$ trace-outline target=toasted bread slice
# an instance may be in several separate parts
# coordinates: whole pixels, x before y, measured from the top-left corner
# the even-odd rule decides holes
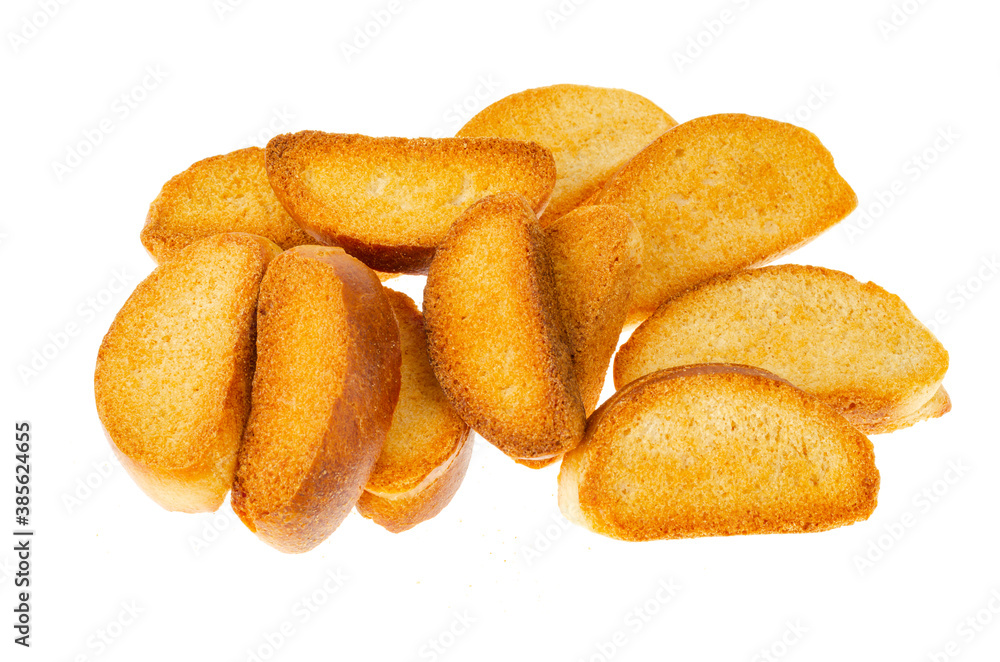
[[[649,317],[660,303],[715,275],[764,264],[804,244],[848,215],[857,205],[857,196],[835,169],[832,156],[811,132],[792,125],[758,117],[732,114],[697,118],[670,130],[631,160],[590,200],[590,204],[613,204],[622,207],[639,227],[644,243],[643,272],[636,290],[630,324]]]
[[[402,357],[400,396],[386,441],[357,506],[358,512],[394,533],[402,532],[438,514],[451,500],[460,485],[468,467],[473,447],[470,428],[454,410],[435,377],[429,361],[423,316],[412,300],[404,294],[387,289],[387,294],[398,324]]]
[[[238,449],[250,407],[250,386],[254,368],[254,328],[259,285],[268,264],[281,250],[265,238],[241,233],[219,234],[190,245],[140,283],[115,318],[99,349],[95,373],[95,395],[98,414],[117,457],[142,490],[167,510],[196,513],[216,511],[232,484]]]
[[[305,230],[324,243],[338,245],[373,268],[388,272],[425,273],[435,250],[453,222],[467,207],[494,192],[513,191],[525,196],[534,210],[541,211],[549,201],[555,181],[555,167],[552,155],[539,145],[493,138],[404,139],[372,137],[308,131],[277,136],[268,143],[266,161],[268,177],[280,201]]]
[[[597,533],[623,540],[644,540],[749,534],[821,531],[865,520],[875,508],[879,482],[871,441],[820,401],[766,371],[740,366],[717,364],[674,368],[647,375],[618,392],[590,418],[584,443],[565,455],[559,476],[559,506],[566,518]]]
[[[552,152],[555,159],[557,179],[551,202],[539,219],[543,227],[577,207],[593,194],[628,160],[677,123],[666,112],[644,97],[626,90],[566,84],[526,90],[506,97],[492,104],[473,117],[457,134],[463,137],[497,137],[538,143]]]
[[[190,243],[215,234],[229,232],[245,232],[266,237],[284,249],[316,242],[300,229],[275,196],[268,181],[264,165],[264,149],[249,147],[226,154],[205,159],[194,164],[167,182],[151,205],[141,235],[141,241],[153,258],[162,264]]]
[[[659,369],[695,363],[736,363],[757,366],[780,376],[830,405],[866,434],[885,432],[946,411],[942,400],[916,415],[938,392],[948,366],[948,354],[941,344],[898,297],[871,283],[862,283],[847,274],[824,268],[794,265],[782,265],[749,270],[716,278],[664,303],[625,343],[615,359],[614,375],[617,388]]]
[[[528,202],[516,193],[505,193],[484,199],[465,212],[452,227],[431,264],[424,293],[424,308],[431,362],[442,387],[463,419],[485,438],[508,455],[519,460],[548,460],[575,446],[581,440],[586,418],[573,370],[571,354],[555,296],[555,287],[544,235]]]
[[[356,504],[376,462],[389,429],[400,388],[400,355],[398,331],[389,302],[379,281],[368,268],[336,247],[300,246],[283,253],[272,264],[262,281],[258,313],[257,368],[253,383],[252,408],[241,448],[231,506],[248,528],[273,547],[284,552],[306,552],[327,538]]]
[[[641,266],[642,242],[638,229],[626,213],[611,205],[599,205],[580,208],[556,220],[546,228],[547,247],[553,266],[557,297],[571,348],[575,373],[587,415],[596,408],[610,362],[615,350],[630,307],[632,290]]]

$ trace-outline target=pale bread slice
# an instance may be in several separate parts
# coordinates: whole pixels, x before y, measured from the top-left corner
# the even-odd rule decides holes
[[[596,407],[603,388],[607,371],[629,312],[632,291],[641,268],[642,242],[638,229],[626,213],[613,205],[597,205],[577,209],[551,223],[546,229],[546,243],[553,267],[557,298],[568,337],[577,381],[586,413],[591,414]]]
[[[555,181],[555,167],[551,153],[536,144],[492,138],[407,139],[374,137],[306,131],[278,136],[267,145],[266,167],[271,186],[288,211],[305,230],[325,244],[338,245],[373,268],[388,272],[425,273],[435,250],[453,222],[470,205],[491,194],[512,190],[525,196],[534,211],[541,211],[549,201]]]
[[[230,232],[245,232],[266,237],[285,250],[298,245],[316,243],[291,218],[271,189],[264,166],[265,151],[258,147],[250,147],[199,161],[167,182],[150,206],[140,237],[143,244],[153,258],[162,264],[190,243],[215,234]]]
[[[507,96],[482,110],[460,129],[457,135],[463,137],[497,137],[538,143],[551,151],[555,159],[557,178],[551,202],[539,219],[543,227],[577,207],[593,194],[628,160],[677,123],[667,113],[645,97],[626,90],[570,84],[561,84],[527,90]]]
[[[825,402],[867,434],[890,431],[948,411],[946,395],[924,409],[937,394],[948,367],[948,354],[942,345],[897,296],[872,283],[862,283],[845,273],[823,268],[787,264],[743,271],[713,279],[665,303],[637,329],[615,357],[614,375],[617,388],[655,370],[694,363],[736,363],[756,366],[775,373]]]
[[[254,331],[259,284],[268,264],[281,250],[266,238],[239,233],[219,234],[191,244],[141,282],[116,315],[98,351],[94,382],[97,411],[116,456],[141,489],[162,507],[176,512],[213,512],[220,506],[232,483],[237,453],[250,406],[250,388],[254,367]]]
[[[747,115],[729,114],[697,118],[671,129],[626,164],[591,200],[591,204],[615,204],[628,213],[639,228],[644,242],[643,270],[635,294],[630,323],[638,323],[650,315],[660,303],[715,275],[761,265],[803,245],[848,215],[858,205],[855,193],[835,169],[831,154],[810,131],[789,124]]]
[[[453,225],[431,264],[424,293],[424,310],[432,366],[443,388],[457,411],[479,434],[516,460],[532,460],[535,467],[575,446],[582,437],[586,417],[573,370],[572,360],[555,293],[551,264],[546,252],[544,235],[528,202],[519,194],[505,193],[484,199],[465,212]]]
[[[385,291],[372,271],[337,247],[299,246],[283,253],[271,265],[262,281],[258,313],[257,365],[253,383],[252,408],[240,452],[231,506],[248,528],[264,541],[282,552],[306,552],[325,540],[355,506],[374,467],[390,426],[400,387],[400,354],[398,329]]]
[[[358,512],[392,532],[399,533],[435,516],[451,501],[465,476],[473,449],[471,430],[452,407],[434,375],[429,361],[423,316],[413,301],[403,293],[385,289],[398,324],[402,357],[400,395],[386,441],[357,506]]]
[[[564,457],[559,476],[559,508],[568,519],[604,536],[631,541],[751,534],[822,531],[867,519],[876,506],[879,481],[871,442],[842,417],[816,399],[768,372],[743,366],[716,364],[673,368],[646,375],[615,394],[590,418],[584,442]]]

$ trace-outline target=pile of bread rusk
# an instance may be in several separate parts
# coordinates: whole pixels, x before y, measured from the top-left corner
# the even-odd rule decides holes
[[[742,114],[708,115],[679,124],[648,99],[625,90],[558,84],[513,94],[485,108],[450,139],[385,138],[308,131],[276,136],[264,149],[253,147],[199,161],[167,182],[149,209],[141,241],[159,265],[135,290],[112,323],[98,354],[95,381],[97,411],[116,454],[138,485],[165,509],[187,512],[215,511],[230,490],[232,509],[255,535],[282,552],[306,552],[325,540],[353,509],[396,533],[439,514],[456,493],[470,464],[472,429],[522,466],[540,468],[561,460],[557,502],[569,521],[621,541],[823,530],[865,520],[875,508],[880,481],[868,435],[894,431],[951,409],[942,381],[949,362],[946,350],[896,295],[835,270],[800,265],[761,266],[810,241],[852,212],[858,200],[815,135],[794,125]],[[410,298],[382,284],[399,274],[427,275],[421,311]],[[611,357],[616,394],[597,407]],[[615,355],[623,329],[635,331]]]

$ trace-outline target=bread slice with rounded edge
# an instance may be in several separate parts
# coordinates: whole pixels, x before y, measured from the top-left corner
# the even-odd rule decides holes
[[[482,110],[460,129],[457,135],[463,137],[481,137],[490,136],[538,143],[551,151],[555,159],[557,178],[551,202],[539,219],[543,227],[577,207],[593,194],[628,160],[677,123],[664,111],[646,98],[627,90],[568,84],[561,84],[527,90],[507,96]]]
[[[555,297],[555,287],[544,235],[528,202],[518,194],[507,193],[489,197],[472,206],[454,223],[431,264],[424,293],[424,310],[431,363],[442,387],[461,417],[488,441],[513,458],[537,467],[575,446],[582,438],[586,417],[574,374],[567,337]]]
[[[937,396],[948,365],[948,354],[942,345],[897,296],[872,283],[861,283],[848,274],[824,268],[787,264],[738,272],[711,280],[666,302],[637,329],[615,357],[614,376],[617,388],[659,369],[694,363],[737,363],[756,366],[774,373],[824,401],[866,434],[887,432],[945,412],[951,407],[946,394]]]
[[[236,466],[237,453],[250,407],[250,390],[255,358],[254,335],[259,284],[268,264],[281,250],[266,238],[240,233],[219,234],[191,244],[141,282],[116,315],[98,351],[94,382],[97,411],[116,457],[142,490],[167,510],[195,513],[216,511],[229,490]]]
[[[491,138],[404,139],[307,131],[274,137],[267,146],[266,169],[273,189],[293,218],[308,232],[323,243],[337,245],[375,269],[388,272],[425,273],[435,250],[456,218],[473,203],[493,193],[512,191],[525,195],[534,211],[542,211],[550,199],[555,180],[555,166],[551,153],[535,144]]]
[[[729,114],[697,118],[669,130],[625,165],[588,203],[593,204],[615,204],[628,213],[639,228],[644,242],[643,270],[635,293],[630,325],[649,317],[660,303],[713,276],[766,263],[806,243],[848,215],[857,205],[857,196],[836,170],[831,154],[811,132],[789,124],[747,115]]]
[[[587,414],[591,414],[596,407],[603,388],[607,371],[629,311],[632,290],[641,267],[642,241],[638,229],[626,213],[613,205],[597,205],[577,209],[551,223],[546,229],[546,244],[553,266],[557,297],[572,354],[576,378]]]
[[[386,289],[399,329],[402,358],[400,395],[386,441],[357,506],[358,512],[392,532],[399,533],[437,515],[451,500],[461,484],[469,464],[473,446],[470,429],[451,405],[435,377],[429,361],[423,316],[413,301],[403,293]]]
[[[258,147],[250,147],[199,161],[167,182],[150,206],[140,237],[145,248],[156,261],[162,263],[193,242],[215,234],[230,232],[245,232],[266,237],[285,250],[297,245],[316,243],[291,218],[271,189],[264,166],[265,151]]]
[[[559,507],[567,519],[605,536],[629,541],[751,534],[822,531],[867,519],[876,506],[879,478],[871,442],[841,416],[816,399],[768,372],[744,366],[718,364],[677,367],[653,373],[631,383],[602,405],[589,421],[584,442],[564,457],[559,476]]]
[[[398,331],[385,291],[372,271],[338,247],[300,246],[285,252],[272,263],[262,282],[258,312],[257,367],[253,382],[252,407],[241,449],[232,498],[233,509],[255,535],[282,552],[306,552],[327,538],[356,504],[376,462],[389,429],[400,388],[400,355]]]

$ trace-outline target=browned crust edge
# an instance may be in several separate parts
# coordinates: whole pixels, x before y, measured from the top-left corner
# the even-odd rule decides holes
[[[248,495],[238,473],[233,485],[232,505],[235,512],[251,531],[274,548],[287,553],[301,553],[311,550],[331,535],[358,501],[379,454],[389,428],[399,392],[401,359],[397,327],[389,303],[375,274],[361,263],[338,249],[303,246],[286,251],[327,263],[342,282],[345,312],[357,320],[352,344],[348,352],[342,395],[336,400],[330,414],[328,427],[312,466],[294,496],[276,511],[264,513],[252,512]],[[333,461],[336,455],[325,449],[352,444],[356,452],[351,465],[345,466]],[[382,347],[387,352],[375,366],[366,361],[365,348]],[[379,302],[377,311],[370,306],[372,297]],[[376,392],[370,388],[373,383],[384,387]]]
[[[697,364],[664,369],[635,380],[602,405],[591,417],[584,442],[565,456],[559,475],[560,507],[568,518],[601,535],[625,541],[644,541],[670,539],[759,534],[820,532],[866,520],[876,508],[881,475],[875,465],[874,447],[868,438],[826,405],[780,377],[759,368],[734,364]],[[691,522],[689,526],[661,535],[650,536],[623,529],[600,515],[599,496],[586,493],[584,484],[591,455],[587,453],[589,440],[603,419],[624,403],[635,399],[651,383],[711,374],[734,374],[771,381],[797,393],[802,405],[834,414],[831,421],[843,421],[842,431],[853,441],[861,471],[856,475],[862,493],[857,503],[844,505],[836,515],[823,522],[814,518],[807,521],[779,521],[757,518],[743,525],[723,530],[708,530],[700,522]]]

